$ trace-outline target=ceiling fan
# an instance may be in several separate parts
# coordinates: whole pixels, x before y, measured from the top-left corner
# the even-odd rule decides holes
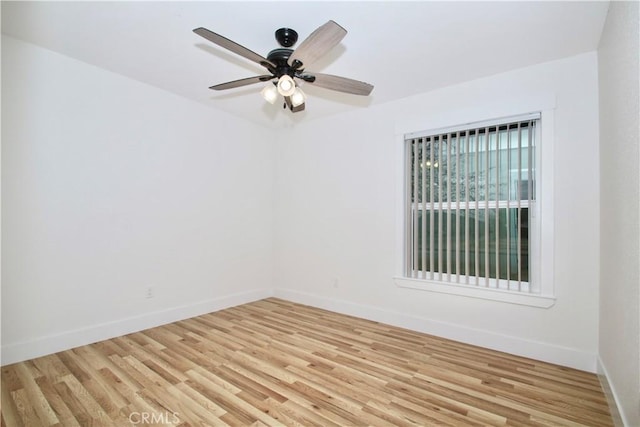
[[[272,50],[266,58],[233,41],[202,27],[192,30],[198,35],[234,53],[259,64],[267,69],[270,74],[251,77],[214,85],[209,88],[217,91],[235,88],[257,83],[274,81],[262,90],[263,98],[273,104],[278,98],[278,93],[284,97],[284,108],[288,108],[294,113],[304,110],[306,97],[297,83],[301,81],[323,88],[351,94],[367,96],[373,89],[373,85],[363,82],[339,76],[306,71],[306,67],[328,52],[342,40],[347,32],[343,27],[331,20],[318,28],[305,39],[295,50],[290,48],[297,42],[298,36],[297,32],[288,28],[280,28],[275,33],[276,41],[283,47]]]

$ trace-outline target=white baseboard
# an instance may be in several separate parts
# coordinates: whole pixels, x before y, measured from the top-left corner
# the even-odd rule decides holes
[[[597,355],[566,347],[491,332],[406,314],[377,307],[359,304],[286,289],[276,289],[273,296],[294,302],[404,328],[503,352],[595,373]]]
[[[192,304],[175,307],[169,309],[147,313],[141,315],[120,320],[113,321],[21,342],[2,345],[1,354],[2,365],[14,363],[77,347],[154,327],[251,302],[270,297],[274,294],[272,289],[259,289],[257,290],[234,294]]]
[[[602,387],[607,400],[615,427],[622,427],[630,425],[630,424],[626,422],[624,415],[620,410],[619,402],[614,388],[609,380],[609,375],[599,356],[597,359],[597,373]]]
[[[596,373],[597,368],[596,355],[565,347],[495,333],[384,309],[377,307],[359,304],[286,289],[260,289],[221,297],[201,302],[154,312],[119,320],[21,342],[3,345],[1,351],[1,365],[14,363],[53,353],[188,318],[259,300],[273,296],[295,302],[425,333],[470,344]]]

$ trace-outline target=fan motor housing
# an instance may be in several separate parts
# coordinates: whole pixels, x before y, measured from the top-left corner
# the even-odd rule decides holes
[[[285,48],[279,48],[277,49],[271,50],[267,56],[267,59],[276,65],[279,66],[287,64],[288,59],[291,55],[293,53],[293,49]]]
[[[276,66],[274,73],[277,77],[287,74],[293,77],[294,72],[291,68],[288,63],[289,58],[293,52],[293,49],[283,48],[273,49],[267,56],[267,59]]]

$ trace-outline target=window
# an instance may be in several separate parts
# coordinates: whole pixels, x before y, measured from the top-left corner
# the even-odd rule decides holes
[[[540,114],[529,114],[518,118],[405,135],[405,277],[414,279],[525,293],[540,293],[541,288],[532,269],[535,260],[532,256],[539,244],[535,205],[538,192],[536,166],[536,155],[539,142]]]

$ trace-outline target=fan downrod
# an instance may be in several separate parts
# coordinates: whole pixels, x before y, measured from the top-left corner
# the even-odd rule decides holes
[[[287,48],[292,46],[297,42],[298,38],[298,34],[295,30],[287,28],[281,28],[275,31],[275,37],[278,43],[283,47],[287,47]]]

